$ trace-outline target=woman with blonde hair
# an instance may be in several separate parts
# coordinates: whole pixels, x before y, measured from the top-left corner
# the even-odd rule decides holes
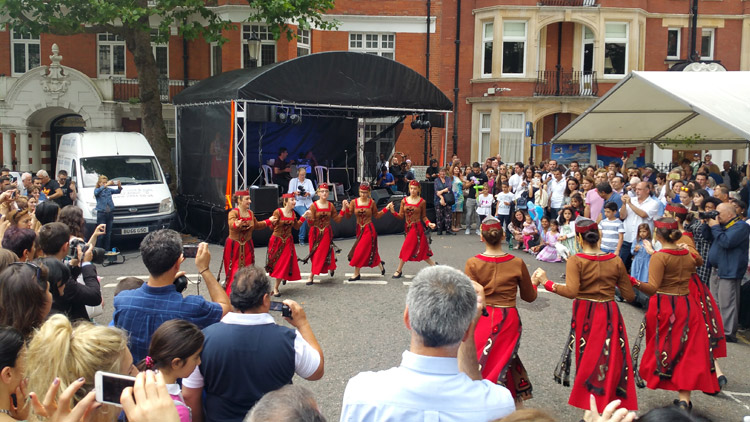
[[[89,392],[94,390],[95,372],[101,371],[134,376],[138,373],[133,363],[132,356],[127,346],[127,336],[125,332],[114,327],[97,326],[87,322],[81,322],[74,325],[63,315],[54,315],[47,320],[35,334],[29,343],[27,351],[26,372],[29,391],[44,392],[55,381],[62,391],[79,379],[83,379],[83,385],[76,393],[73,400],[74,404],[84,398]],[[120,413],[115,407],[104,405],[95,410],[93,419],[97,421],[115,421]],[[35,414],[29,419],[33,421],[40,420],[48,415]]]
[[[7,214],[7,220],[11,226],[27,229],[32,229],[32,215],[28,209],[14,209]]]
[[[122,185],[120,181],[115,182],[109,179],[104,175],[100,175],[94,190],[94,194],[96,201],[96,205],[95,209],[96,213],[97,225],[106,224],[106,231],[103,237],[100,237],[97,246],[104,248],[106,250],[110,250],[110,245],[115,206],[111,195],[118,194],[122,192]],[[117,184],[117,189],[115,190],[108,188]]]

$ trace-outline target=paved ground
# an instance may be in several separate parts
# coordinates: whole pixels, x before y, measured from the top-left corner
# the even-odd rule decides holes
[[[340,267],[334,278],[326,277],[316,280],[315,286],[307,286],[303,282],[291,282],[282,287],[283,298],[291,298],[302,304],[325,354],[326,373],[322,381],[310,382],[298,378],[294,381],[313,389],[327,419],[338,421],[343,393],[348,379],[361,371],[382,370],[399,364],[402,352],[408,348],[410,334],[404,327],[402,316],[409,280],[424,264],[408,263],[405,268],[405,278],[394,280],[389,277],[395,269],[403,235],[379,237],[381,257],[386,261],[387,272],[384,278],[377,269],[363,270],[363,281],[349,284],[346,280],[353,270],[345,262],[345,256],[354,239],[340,240],[336,242],[344,251],[339,258]],[[569,328],[572,301],[546,292],[542,289],[537,300],[530,304],[519,302],[519,309],[524,329],[520,355],[528,371],[534,390],[534,399],[526,402],[529,407],[544,409],[564,421],[578,421],[581,416],[581,411],[566,405],[570,389],[554,383],[552,373],[561,353]],[[694,412],[713,421],[741,421],[743,416],[750,415],[750,371],[750,343],[741,338],[741,343],[728,345],[729,358],[720,360],[721,366],[728,375],[729,383],[724,393],[712,398],[699,392],[693,394]],[[484,250],[477,236],[460,234],[454,237],[434,236],[432,246],[437,262],[463,269],[466,259]],[[118,278],[126,276],[143,276],[147,274],[135,247],[125,248],[126,263],[99,268],[105,299],[105,313],[96,321],[106,324],[111,319],[113,290]],[[638,389],[639,407],[646,410],[671,403],[677,395],[670,392]],[[643,315],[641,310],[625,304],[620,304],[632,345]],[[541,263],[523,252],[514,252],[525,260],[531,273],[538,267],[545,268],[552,279],[558,281],[564,270],[563,264]],[[212,270],[218,271],[222,248],[211,244]],[[193,261],[188,259],[183,267],[194,281],[199,279]],[[191,285],[187,293],[207,295],[205,286]],[[261,263],[265,260],[266,248],[258,248],[255,253]],[[302,266],[301,270],[305,279],[310,266]],[[303,254],[303,248],[298,246],[298,254]]]

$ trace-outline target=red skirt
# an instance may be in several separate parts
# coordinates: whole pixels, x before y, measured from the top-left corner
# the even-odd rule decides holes
[[[700,390],[707,393],[714,393],[719,391],[718,383],[709,345],[709,337],[699,304],[692,295],[678,296],[657,293],[651,297],[648,309],[645,316],[645,326],[646,346],[639,371],[640,375],[650,389],[659,389],[675,391],[686,390]]]
[[[406,236],[398,258],[404,261],[413,261],[417,262],[426,260],[434,254],[431,252],[424,227],[421,223],[414,223],[406,227]]]
[[[378,252],[377,239],[377,235],[373,223],[369,223],[364,226],[357,226],[357,238],[348,255],[350,266],[358,268],[367,267],[376,267],[380,265],[381,259]]]
[[[234,276],[240,268],[253,265],[255,261],[254,252],[254,246],[251,238],[243,244],[230,238],[227,238],[225,244],[223,257],[224,267],[226,278],[225,289],[228,296],[231,292],[231,288]]]
[[[561,361],[555,371],[555,379],[565,384],[570,370],[570,352],[575,349],[576,373],[568,404],[586,410],[590,409],[590,395],[594,394],[598,408],[602,409],[612,401],[618,399],[622,401],[621,407],[631,410],[637,410],[637,399],[627,334],[618,306],[614,301],[602,302],[574,299],[573,304],[573,314],[569,339]]]
[[[480,318],[476,326],[474,339],[476,347],[478,360],[483,378],[495,383],[503,385],[511,392],[514,398],[520,398],[527,400],[532,398],[532,387],[525,369],[518,355],[522,326],[516,307],[499,307],[487,306],[489,316]]]
[[[709,340],[712,352],[714,358],[722,358],[727,356],[726,341],[724,334],[723,322],[716,303],[712,294],[705,284],[702,283],[697,274],[693,274],[691,280],[689,293],[700,306],[705,323],[708,328]]]
[[[312,264],[311,273],[315,275],[324,274],[336,269],[336,262],[335,253],[332,242],[332,230],[330,226],[321,231],[316,227],[311,227],[309,238],[310,253]]]
[[[293,281],[301,279],[293,238],[290,236],[285,239],[280,238],[272,235],[269,241],[267,252],[267,259],[265,268],[267,273],[272,277],[289,281]]]

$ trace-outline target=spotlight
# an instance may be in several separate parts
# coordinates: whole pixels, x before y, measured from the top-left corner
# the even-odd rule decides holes
[[[288,110],[286,109],[281,109],[283,110],[278,113],[278,121],[281,123],[286,123],[288,116]]]
[[[296,125],[300,124],[301,122],[301,115],[293,112],[293,113],[289,115],[289,120],[291,124]]]
[[[431,122],[427,119],[427,115],[422,114],[420,115],[415,116],[410,125],[412,129],[416,130],[419,129],[430,129],[431,127]]]

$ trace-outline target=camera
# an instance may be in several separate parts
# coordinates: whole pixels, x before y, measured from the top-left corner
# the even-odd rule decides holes
[[[181,275],[181,276],[175,279],[173,283],[177,292],[182,293],[188,286],[188,280],[186,276],[185,275]]]
[[[67,257],[71,259],[77,259],[77,248],[80,246],[84,256],[90,246],[83,240],[79,238],[72,238],[69,242],[70,248]],[[93,255],[91,262],[95,264],[102,264],[105,259],[105,251],[103,248],[93,247],[92,253]]]
[[[714,211],[699,212],[698,216],[700,217],[698,218],[705,220],[718,218],[719,212],[714,210]]]
[[[298,189],[298,195],[300,196],[304,196],[306,192],[304,186],[299,186]]]
[[[291,318],[292,316],[291,310],[289,306],[281,302],[271,301],[270,306],[270,310],[275,311],[281,311],[283,317],[287,317]]]

